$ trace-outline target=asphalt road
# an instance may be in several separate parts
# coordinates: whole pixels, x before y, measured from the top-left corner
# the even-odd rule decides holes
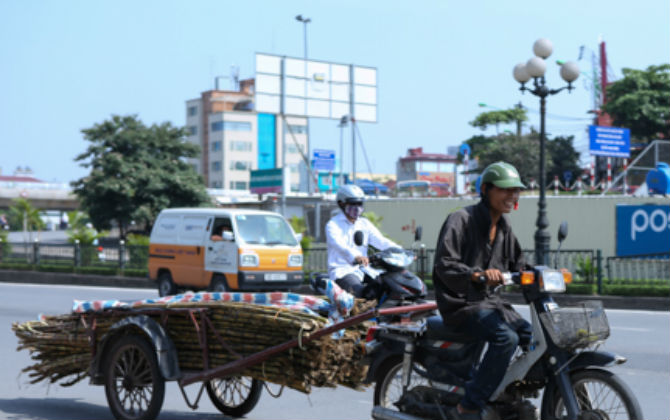
[[[0,337],[0,363],[2,379],[0,383],[0,419],[62,420],[69,419],[113,419],[107,405],[103,387],[89,385],[86,380],[67,389],[58,385],[28,384],[28,377],[19,373],[32,362],[27,351],[16,352],[17,340],[10,329],[12,322],[34,320],[39,313],[58,314],[69,312],[73,299],[139,299],[156,296],[155,291],[143,289],[120,289],[72,286],[57,286],[14,284],[0,284],[2,303],[0,307]],[[613,334],[603,349],[625,355],[629,360],[626,364],[613,368],[633,390],[640,402],[646,419],[670,419],[670,312],[607,310]],[[362,392],[340,388],[336,389],[317,389],[308,396],[294,391],[285,390],[280,398],[274,399],[264,392],[259,403],[247,418],[252,420],[275,419],[369,419],[372,406],[372,388]],[[197,411],[190,410],[185,403],[176,384],[168,383],[165,401],[159,419],[219,419],[223,418],[204,394]],[[187,388],[190,399],[194,398],[199,386],[194,385]],[[522,314],[527,315],[527,309],[522,307],[517,307]]]

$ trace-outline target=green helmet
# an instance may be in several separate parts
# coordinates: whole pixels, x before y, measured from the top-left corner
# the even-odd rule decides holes
[[[491,183],[497,187],[502,188],[526,188],[524,184],[521,182],[519,173],[513,165],[502,161],[500,161],[487,166],[482,175],[481,184]]]

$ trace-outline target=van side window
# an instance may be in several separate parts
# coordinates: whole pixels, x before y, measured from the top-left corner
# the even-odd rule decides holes
[[[223,232],[227,231],[232,233],[233,232],[231,220],[228,218],[217,218],[214,220],[213,227],[211,233],[211,240],[218,241],[223,240]]]

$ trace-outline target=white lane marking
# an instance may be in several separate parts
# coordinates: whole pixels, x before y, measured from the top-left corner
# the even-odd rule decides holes
[[[5,282],[0,282],[0,286],[29,287],[36,287],[43,288],[47,287],[54,288],[71,288],[79,290],[88,290],[92,291],[105,289],[103,290],[117,291],[124,292],[122,291],[138,292],[155,293],[156,291],[152,288],[135,288],[115,287],[97,286],[75,285],[49,284],[21,283]]]
[[[651,332],[652,330],[647,328],[629,327],[611,326],[610,328],[613,330],[618,330],[636,332]]]

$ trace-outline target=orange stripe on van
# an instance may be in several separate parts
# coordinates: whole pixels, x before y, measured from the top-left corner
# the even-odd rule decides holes
[[[160,244],[150,244],[149,251],[149,270],[150,278],[157,279],[159,270],[166,269],[171,273],[172,279],[175,284],[181,286],[191,286],[201,288],[207,287],[209,279],[205,277],[204,266],[205,251],[203,246]]]

